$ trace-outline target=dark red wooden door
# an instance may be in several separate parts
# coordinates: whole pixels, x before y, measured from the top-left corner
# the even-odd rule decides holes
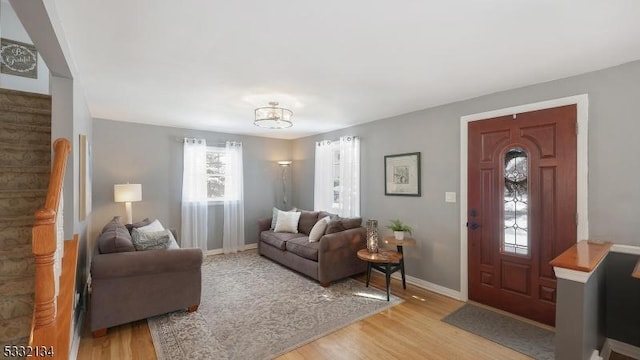
[[[551,325],[555,324],[556,279],[549,261],[576,243],[577,229],[577,177],[576,173],[577,157],[576,105],[566,106],[471,122],[468,125],[468,210],[469,299]]]

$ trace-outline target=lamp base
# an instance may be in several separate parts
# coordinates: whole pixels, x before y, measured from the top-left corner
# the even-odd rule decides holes
[[[125,202],[126,218],[127,221],[126,224],[131,224],[133,223],[132,218],[132,203],[130,202]]]

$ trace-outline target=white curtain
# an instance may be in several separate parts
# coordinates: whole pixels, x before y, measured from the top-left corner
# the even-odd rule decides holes
[[[333,208],[334,187],[333,178],[333,146],[331,141],[321,141],[316,142],[315,155],[314,189],[314,210],[319,211],[335,211]]]
[[[190,139],[184,138],[182,206],[181,246],[184,248],[199,248],[206,252],[207,248],[208,226],[207,228],[208,216],[207,181],[206,164],[207,147],[205,139]]]
[[[243,156],[242,143],[236,142],[226,142],[226,155],[225,188],[224,211],[223,244],[223,253],[230,253],[244,250],[245,245],[244,228],[244,211],[243,188]]]
[[[360,216],[360,142],[359,137],[351,136],[340,137],[339,145],[340,157],[340,193],[341,205],[337,214],[343,217],[356,217]]]

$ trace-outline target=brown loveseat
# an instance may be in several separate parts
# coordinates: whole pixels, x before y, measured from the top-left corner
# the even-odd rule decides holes
[[[258,223],[259,231],[258,250],[259,254],[264,256],[319,281],[322,286],[328,286],[330,282],[366,271],[366,263],[357,257],[357,251],[366,247],[366,229],[361,226],[362,218],[348,219],[340,219],[336,215],[324,212],[314,212],[302,211],[298,225],[298,233],[274,232],[271,228],[273,218],[260,219]],[[329,224],[325,233],[318,242],[309,242],[309,234],[315,223],[326,216],[331,216],[333,220]]]
[[[136,251],[132,244],[129,231],[114,218],[104,229],[98,240],[101,253],[97,253],[93,258],[91,265],[92,291],[90,301],[90,326],[94,337],[105,335],[107,328],[118,325],[182,309],[197,310],[201,297],[201,268],[203,257],[201,249],[177,249]]]

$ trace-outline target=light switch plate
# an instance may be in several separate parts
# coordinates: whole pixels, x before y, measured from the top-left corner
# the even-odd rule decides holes
[[[445,202],[450,203],[456,203],[456,193],[454,192],[445,192]]]

